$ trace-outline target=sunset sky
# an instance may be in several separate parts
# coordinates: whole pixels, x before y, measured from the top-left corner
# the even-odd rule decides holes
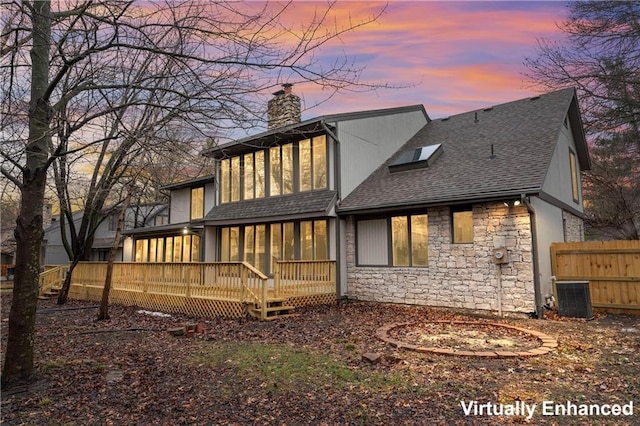
[[[563,37],[557,26],[565,17],[567,10],[564,2],[475,1],[471,2],[391,1],[378,21],[345,36],[340,41],[322,50],[322,61],[331,61],[338,55],[345,54],[355,59],[356,65],[367,67],[362,76],[363,81],[413,86],[395,90],[380,89],[373,92],[341,94],[318,106],[304,112],[303,119],[325,114],[391,107],[414,104],[423,104],[432,119],[531,96],[537,90],[525,81],[523,62],[527,56],[535,56],[536,38],[552,40]],[[371,15],[386,3],[340,1],[334,6],[336,21],[351,18],[353,22]],[[326,7],[326,2],[294,2],[287,14],[287,19],[307,20],[318,7]],[[293,89],[303,100],[303,107],[310,108],[326,95],[311,85],[301,84]]]

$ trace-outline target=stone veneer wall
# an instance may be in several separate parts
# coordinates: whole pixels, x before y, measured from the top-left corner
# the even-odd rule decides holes
[[[268,128],[271,129],[301,122],[301,101],[299,97],[291,92],[291,88],[287,86],[284,90],[274,93],[275,97],[269,100],[267,113],[268,119]]]
[[[450,208],[428,209],[429,241],[429,268],[356,266],[356,255],[355,220],[353,216],[347,219],[346,237],[347,275],[347,294],[349,298],[360,300],[498,311],[498,272],[502,288],[502,311],[507,312],[530,312],[535,310],[530,217],[525,206],[507,208],[501,203],[473,205],[474,244],[451,244]],[[498,266],[492,263],[493,248],[506,247],[508,251],[508,263]]]
[[[563,211],[564,233],[565,242],[575,242],[584,241],[584,220],[581,218],[567,211]]]

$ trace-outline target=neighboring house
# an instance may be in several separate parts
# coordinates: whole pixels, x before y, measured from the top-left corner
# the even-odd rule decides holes
[[[197,262],[203,259],[201,245],[204,229],[202,223],[205,213],[215,205],[215,191],[213,175],[204,177],[162,187],[161,189],[170,191],[170,202],[166,219],[160,226],[151,226],[125,230],[126,239],[123,253],[125,261],[146,262]]]
[[[57,265],[69,263],[69,258],[63,244],[62,239],[59,216],[51,216],[48,227],[44,231],[44,238],[41,256],[41,265]],[[149,226],[156,226],[168,223],[169,206],[160,204],[150,204],[146,205],[132,205],[127,210],[124,228],[131,229]],[[116,234],[117,224],[120,213],[119,208],[107,213],[103,221],[99,225],[96,231],[89,261],[107,261]],[[73,213],[75,227],[79,226],[83,215],[82,211]],[[123,243],[120,244],[115,260],[123,260]]]
[[[552,287],[548,244],[552,242],[581,240],[583,214],[580,172],[590,167],[575,91],[567,89],[438,120],[430,120],[422,105],[323,116],[300,122],[300,100],[287,85],[269,102],[269,131],[215,147],[203,153],[216,159],[216,175],[171,186],[171,220],[167,226],[127,232],[135,240],[124,260],[153,261],[247,261],[270,277],[274,260],[333,260],[337,263],[336,294],[355,299],[505,311],[540,312]]]

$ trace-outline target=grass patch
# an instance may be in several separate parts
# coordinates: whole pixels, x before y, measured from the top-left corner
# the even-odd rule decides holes
[[[278,344],[264,344],[253,342],[219,342],[203,349],[198,353],[193,355],[189,362],[198,366],[207,365],[215,369],[227,370],[231,368],[239,375],[239,379],[260,382],[262,387],[272,387],[284,391],[310,387],[319,387],[337,389],[355,388],[380,391],[396,389],[405,382],[399,374],[378,372],[371,369],[352,366],[329,355],[316,353],[288,345]]]

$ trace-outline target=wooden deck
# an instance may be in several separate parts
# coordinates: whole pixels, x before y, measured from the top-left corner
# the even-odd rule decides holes
[[[335,270],[335,261],[297,261],[293,262],[275,262],[274,278],[270,279],[251,265],[245,262],[181,263],[114,263],[112,287],[110,293],[110,303],[139,306],[146,309],[204,317],[222,316],[227,317],[240,317],[250,314],[263,319],[271,319],[283,314],[288,314],[298,306],[329,303],[336,301]],[[73,299],[100,301],[106,273],[107,262],[82,262],[74,269],[69,296]],[[60,287],[68,270],[68,266],[61,266],[42,273],[40,279],[40,294],[45,295]]]

